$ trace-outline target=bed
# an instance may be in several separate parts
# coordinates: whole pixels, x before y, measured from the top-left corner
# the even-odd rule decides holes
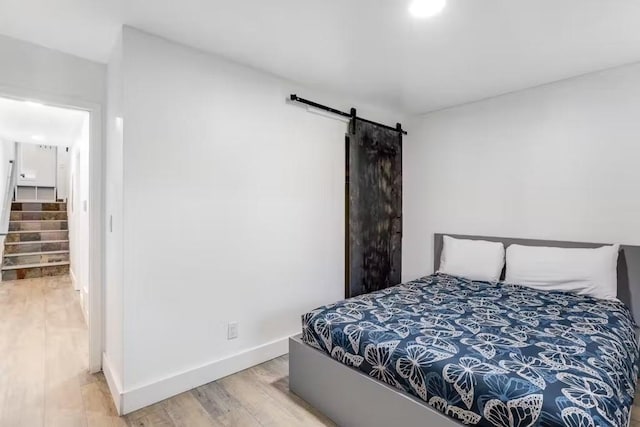
[[[290,340],[290,388],[340,425],[388,426],[400,421],[404,425],[457,426],[461,424],[488,426],[569,425],[582,426],[627,426],[638,373],[639,350],[635,333],[634,312],[640,254],[639,248],[626,246],[619,258],[618,294],[625,302],[604,300],[560,292],[541,291],[516,285],[473,281],[437,274],[373,293],[318,308],[302,316],[302,334]],[[596,247],[592,244],[488,238],[508,243],[573,247]],[[435,235],[435,255],[438,260],[443,235]]]

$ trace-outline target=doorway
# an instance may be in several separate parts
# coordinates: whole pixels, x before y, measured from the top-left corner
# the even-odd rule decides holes
[[[25,241],[24,245],[42,249],[38,252],[27,252],[31,258],[23,259],[25,263],[39,259],[42,263],[26,265],[35,267],[29,277],[37,277],[38,272],[46,276],[68,275],[75,290],[88,331],[88,349],[84,350],[87,369],[91,372],[101,371],[102,347],[102,280],[101,245],[102,241],[101,164],[101,111],[100,106],[43,94],[34,94],[4,89],[0,93],[0,117],[1,169],[8,169],[0,188],[4,193],[2,233],[6,233],[5,240],[35,239],[43,242],[36,245]],[[50,261],[56,266],[44,265],[44,261]],[[6,277],[19,279],[18,275]]]

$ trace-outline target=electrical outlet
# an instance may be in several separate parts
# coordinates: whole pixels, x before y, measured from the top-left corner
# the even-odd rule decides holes
[[[238,322],[229,322],[228,324],[227,339],[229,340],[238,338]]]

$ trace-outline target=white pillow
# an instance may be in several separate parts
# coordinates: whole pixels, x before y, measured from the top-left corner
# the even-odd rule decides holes
[[[572,248],[536,247],[517,245],[509,245],[506,254],[506,282],[523,285],[537,289],[562,291],[591,296],[602,299],[614,299],[617,295],[617,264],[619,245],[605,246],[593,249]]]
[[[478,240],[455,239],[449,236],[443,236],[443,247],[440,262],[439,273],[451,275],[479,281],[498,281],[505,263],[505,251],[503,243]]]

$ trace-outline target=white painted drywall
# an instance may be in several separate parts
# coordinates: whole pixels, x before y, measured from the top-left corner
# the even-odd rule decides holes
[[[89,128],[89,121],[88,116],[82,125],[78,136],[72,145],[69,153],[70,165],[69,187],[71,191],[67,206],[68,214],[70,254],[70,268],[74,281],[74,285],[81,293],[82,309],[88,319],[87,305],[89,288],[89,247],[90,243],[89,212],[89,151],[90,147]],[[60,151],[64,151],[64,147],[60,147]]]
[[[404,218],[403,273],[404,279],[411,279],[432,271],[433,233],[437,232],[584,241],[640,244],[640,170],[638,163],[640,156],[640,63],[567,80],[422,116],[409,123],[410,134],[404,145]]]
[[[2,63],[0,70],[0,92],[7,86],[13,94],[15,89],[22,89],[30,94],[39,92],[48,95],[61,96],[65,98],[101,104],[104,98],[105,83],[104,78],[106,67],[102,64],[90,61],[50,49],[4,36],[0,36],[0,56]]]
[[[70,147],[66,146],[59,146],[57,150],[57,155],[56,192],[57,199],[66,200],[69,196],[69,190],[71,175],[71,168]],[[87,144],[88,142],[88,134],[87,136]]]
[[[50,187],[52,188],[56,186],[57,158],[57,150],[55,146],[20,142],[18,145],[18,169],[17,186],[44,187]]]
[[[242,359],[257,363],[274,352],[258,350],[265,346],[286,352],[286,337],[300,332],[300,315],[310,309],[342,298],[344,285],[344,149],[345,122],[315,114],[285,101],[292,92],[347,109],[350,101],[308,89],[249,68],[130,29],[124,29],[122,81],[118,79],[119,58],[116,54],[109,67],[109,128],[116,129],[113,120],[124,111],[124,143],[114,129],[108,145],[108,176],[107,207],[114,218],[107,258],[107,274],[119,275],[119,263],[123,258],[123,393],[142,395],[140,402],[161,396],[157,383],[171,391],[216,379],[216,375],[243,367],[232,358],[243,353]],[[357,104],[360,114],[390,123],[403,120],[396,113]],[[227,322],[239,321],[239,339],[227,341]],[[123,162],[124,212],[117,197],[118,174]],[[114,326],[107,320],[107,347]],[[219,362],[229,364],[224,368],[207,369]],[[183,382],[172,382],[174,378],[189,378]],[[123,104],[118,101],[125,86]],[[113,292],[108,278],[107,293]]]
[[[118,37],[107,68],[107,103],[105,125],[106,135],[104,173],[105,173],[105,255],[104,320],[104,353],[103,366],[116,406],[120,410],[120,393],[123,389],[123,304],[123,287],[122,266],[124,253],[122,244],[123,234],[122,226],[123,170],[123,128],[122,123],[123,111],[122,98],[123,94],[122,77],[122,37]]]

